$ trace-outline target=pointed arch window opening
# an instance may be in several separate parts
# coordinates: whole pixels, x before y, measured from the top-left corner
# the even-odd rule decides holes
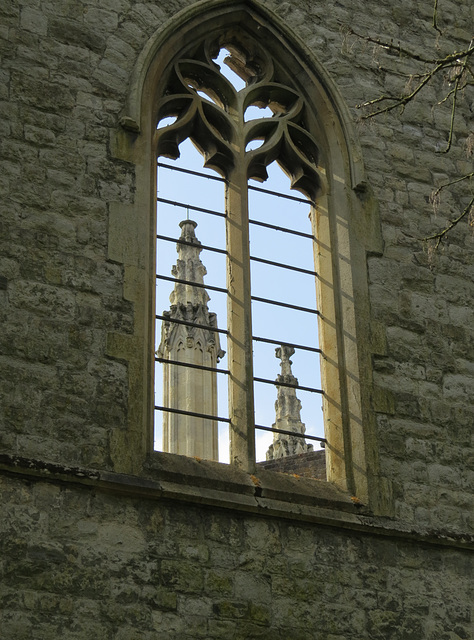
[[[307,243],[309,240],[314,241],[314,237],[312,233],[308,233],[308,229],[301,229],[298,222],[295,228],[291,227],[285,219],[285,215],[282,216],[284,220],[279,224],[275,224],[275,215],[266,218],[258,215],[259,209],[261,212],[264,207],[268,207],[268,201],[262,207],[261,202],[261,198],[269,199],[269,196],[280,196],[287,197],[288,201],[301,202],[311,205],[315,197],[316,190],[314,185],[318,183],[318,171],[314,162],[316,152],[316,146],[310,136],[301,126],[304,120],[296,118],[295,124],[291,122],[291,118],[287,118],[286,129],[283,133],[279,133],[281,141],[276,145],[280,147],[277,154],[271,142],[271,137],[275,135],[275,132],[269,134],[268,125],[262,123],[262,118],[258,118],[259,122],[255,127],[255,123],[251,124],[255,112],[269,111],[269,106],[248,105],[244,112],[242,119],[244,128],[247,126],[247,131],[252,131],[252,126],[254,130],[253,134],[259,143],[255,149],[248,149],[248,142],[246,143],[247,149],[247,154],[250,158],[249,165],[254,164],[253,169],[249,172],[255,174],[250,176],[264,182],[268,177],[268,166],[273,164],[273,160],[278,159],[278,153],[282,153],[287,155],[283,161],[284,168],[288,170],[291,159],[295,160],[296,157],[300,164],[297,171],[293,171],[292,177],[293,187],[299,189],[304,192],[306,196],[310,195],[310,200],[303,198],[294,196],[287,196],[283,194],[279,194],[271,189],[262,188],[249,184],[247,176],[245,176],[245,186],[246,190],[249,195],[245,197],[246,202],[242,204],[240,195],[238,199],[239,201],[237,206],[240,210],[236,219],[229,221],[227,217],[227,236],[228,238],[227,247],[223,252],[229,252],[229,228],[233,225],[240,225],[247,228],[237,234],[241,236],[237,240],[242,246],[242,235],[250,234],[250,238],[247,239],[247,248],[250,243],[252,254],[254,253],[254,247],[260,244],[259,255],[247,255],[247,259],[250,269],[250,273],[242,276],[245,281],[245,277],[252,279],[252,296],[250,296],[250,281],[248,284],[247,304],[252,310],[254,318],[262,317],[266,316],[268,324],[269,313],[274,314],[274,308],[265,314],[260,313],[256,308],[259,304],[267,306],[270,304],[278,308],[283,308],[286,306],[287,310],[292,312],[297,311],[291,307],[299,307],[298,313],[302,313],[309,312],[315,314],[319,313],[316,308],[303,307],[302,305],[297,305],[290,302],[286,303],[280,300],[272,300],[265,292],[265,296],[257,296],[253,295],[255,289],[259,289],[259,283],[265,282],[264,288],[266,293],[270,282],[276,283],[278,292],[281,288],[281,275],[273,276],[269,276],[271,269],[280,271],[280,268],[288,268],[292,271],[292,265],[286,265],[284,260],[271,259],[271,256],[265,251],[271,243],[269,243],[268,234],[276,234],[282,236],[286,236],[291,235],[292,239],[305,240]],[[239,174],[239,170],[235,168],[235,163],[230,154],[227,158],[221,156],[225,156],[228,151],[226,148],[227,141],[225,136],[230,137],[229,132],[229,128],[223,125],[224,133],[223,140],[213,140],[212,143],[213,148],[205,148],[206,141],[200,128],[202,129],[202,122],[197,126],[195,122],[192,127],[187,127],[186,123],[180,127],[180,120],[190,119],[189,114],[190,110],[200,111],[205,124],[206,118],[206,106],[209,101],[213,105],[211,109],[219,107],[219,93],[216,89],[214,94],[212,90],[203,91],[199,88],[202,83],[196,72],[195,77],[192,83],[187,82],[188,91],[195,93],[195,97],[191,101],[195,103],[198,102],[198,107],[187,105],[183,110],[180,106],[176,107],[177,115],[173,115],[171,120],[169,115],[165,115],[159,120],[157,128],[160,135],[158,139],[158,148],[159,154],[172,159],[176,158],[179,154],[178,147],[181,151],[181,147],[185,145],[184,140],[189,140],[190,136],[193,140],[193,142],[205,159],[205,163],[222,175],[223,173],[227,172],[227,177],[229,173]],[[269,394],[258,391],[259,386],[263,385],[271,390],[271,385],[275,386],[275,375],[278,363],[275,357],[274,353],[269,354],[277,346],[280,350],[285,345],[292,345],[296,340],[294,341],[295,333],[299,336],[303,334],[316,336],[316,343],[307,345],[296,345],[298,355],[296,359],[298,359],[300,353],[309,354],[313,357],[319,358],[320,349],[317,345],[317,327],[313,319],[313,326],[307,331],[304,329],[299,330],[295,328],[293,335],[291,335],[291,329],[289,334],[285,334],[289,337],[279,335],[278,338],[273,338],[267,335],[265,329],[260,332],[266,336],[260,335],[255,326],[250,330],[246,330],[247,335],[243,337],[247,345],[247,353],[250,339],[250,351],[254,350],[254,366],[257,367],[257,363],[261,360],[266,362],[273,375],[267,374],[270,377],[253,375],[251,380],[257,400],[255,403],[255,418],[252,414],[251,424],[264,435],[277,432],[282,433],[291,433],[297,437],[303,438],[305,434],[296,434],[292,431],[285,431],[285,429],[278,429],[275,423],[272,428],[264,425],[269,423],[268,414],[266,420],[259,421],[260,413],[259,415],[260,406],[269,405],[273,408],[275,400],[275,392],[273,388],[273,398],[268,403],[268,398],[264,401],[260,402],[259,397],[265,398]],[[209,215],[211,218],[214,213],[214,221],[218,217],[225,218],[226,214],[215,210],[207,206],[203,207],[199,206],[200,203],[190,202],[195,198],[184,198],[181,196],[190,194],[195,195],[190,188],[186,187],[179,193],[181,201],[163,197],[163,193],[160,187],[160,181],[158,181],[158,192],[157,197],[159,205],[159,211],[161,207],[180,208],[185,214],[189,221],[189,211],[191,210],[191,217],[198,215]],[[226,184],[226,188],[227,192],[225,196],[227,200],[227,208],[229,211],[229,199],[230,201],[230,213],[232,217],[232,209],[236,207],[235,198],[232,194],[232,186],[235,186],[236,178],[224,178],[209,174],[209,169],[205,167],[204,171],[196,171],[192,169],[180,167],[174,167],[170,164],[161,162],[160,157],[158,163],[159,169],[164,168],[175,169],[179,172],[185,172],[189,175],[198,174],[204,175],[209,179],[208,183],[212,180]],[[287,91],[286,98],[287,102],[286,107],[280,103],[275,103],[273,112],[272,110],[270,118],[266,112],[264,115],[263,120],[275,119],[285,115],[288,116],[288,112],[295,111],[295,105],[298,101],[297,95],[291,91]],[[171,278],[165,274],[160,264],[160,255],[163,253],[160,246],[157,246],[157,254],[158,258],[157,263],[158,268],[157,281],[173,283],[176,287],[176,283],[186,285],[188,281],[183,281],[178,278]],[[233,444],[234,452],[232,455],[239,457],[246,455],[242,453],[243,444],[251,456],[254,457],[253,447],[250,443],[248,435],[244,438],[244,443],[241,441]],[[316,274],[314,270],[314,261],[309,268],[303,268],[293,265],[296,271],[302,271],[297,275],[303,277],[311,277],[312,280],[311,285],[313,292],[313,300],[315,300],[315,282],[314,282]],[[158,412],[174,412],[196,417],[199,415],[198,412],[187,411],[180,408],[166,407],[161,405],[155,401],[155,407]],[[287,384],[281,378],[279,388],[285,387],[307,390],[308,393],[315,392],[321,394],[323,393],[321,389],[315,388],[311,385],[299,385],[298,381],[294,384]],[[267,88],[267,92],[263,91],[263,97],[255,98],[255,102],[257,102],[261,105],[266,101],[270,104],[272,91],[282,94],[286,94],[280,85],[278,88],[273,87]],[[223,294],[228,293],[228,286],[223,287],[212,284],[209,285],[198,283],[198,287],[218,292]],[[234,422],[228,414],[224,415],[224,412],[219,411],[217,416],[213,416],[214,419],[225,423]],[[160,233],[157,241],[171,244],[172,240],[175,244],[178,239],[176,237],[166,236]],[[199,238],[203,245],[203,255],[212,249],[206,238],[199,232]],[[320,441],[324,441],[323,434],[318,433],[318,435],[308,432],[305,437],[309,440]],[[158,320],[157,329],[157,341],[159,341],[159,323],[163,321],[162,309],[160,309],[157,301],[157,316]],[[170,109],[169,105],[173,100],[172,94],[164,99],[165,109],[160,112],[166,114]],[[211,123],[208,129],[211,139],[219,129],[214,125],[218,121],[218,117],[213,124]],[[313,362],[310,367],[312,377],[317,370],[319,375],[319,363]],[[229,52],[222,54],[223,48],[221,48],[221,52],[215,60],[222,65],[224,55],[228,56]],[[218,314],[218,321],[219,326],[225,326],[225,318],[220,316],[225,314]],[[200,73],[205,75],[209,70],[209,64],[207,70],[202,68],[202,63],[197,63]],[[239,216],[248,217],[250,209],[252,213],[252,217],[242,224]],[[186,58],[184,67],[187,65],[188,72],[191,67],[191,75],[192,73],[192,64],[190,60]],[[264,148],[264,154],[260,159],[257,152],[266,146],[268,147],[267,152]],[[186,363],[180,363],[174,362],[176,368],[186,368]],[[289,291],[307,290],[307,288],[295,286]],[[175,67],[175,72],[179,77],[181,72],[179,68],[179,61]],[[238,186],[242,187],[243,183],[241,173],[237,177],[237,182],[241,180]],[[305,135],[308,137],[307,144],[310,150],[304,149]],[[293,212],[290,217],[287,213],[286,218],[292,217],[292,222],[295,222],[294,218],[300,216],[295,216]],[[208,193],[209,189],[206,189],[206,205],[209,205]],[[173,218],[177,228],[176,220],[176,216],[167,216],[165,213],[165,218]],[[255,351],[260,351],[265,354],[263,357],[256,355]],[[294,124],[293,136],[287,131],[292,129],[292,124]],[[275,155],[271,162],[267,161],[270,159],[268,154]],[[229,330],[225,330],[219,329],[220,332],[229,334]],[[229,374],[229,368],[219,372]],[[232,309],[232,304],[229,305],[230,313],[236,313]],[[170,123],[163,127],[162,126],[163,121],[167,121]],[[161,230],[161,223],[158,219],[158,229]],[[221,274],[226,274],[226,268],[221,270]],[[312,251],[308,251],[309,255],[313,260]],[[206,266],[210,274],[211,271],[206,261]],[[300,257],[301,253],[296,249],[297,256]],[[192,369],[200,366],[193,364]],[[297,107],[301,110],[303,108],[301,104]],[[218,273],[213,267],[212,273]],[[247,428],[250,423],[247,416]],[[225,237],[222,245],[226,246]],[[197,129],[197,135],[193,139],[193,132],[195,135]],[[258,214],[254,217],[254,209]],[[254,198],[249,194],[256,194]],[[235,147],[236,140],[234,139],[233,143]],[[281,247],[281,242],[276,244]],[[198,327],[198,322],[193,324]],[[174,130],[171,136],[170,130]],[[183,135],[183,131],[189,135]],[[260,249],[264,255],[260,255]],[[162,296],[156,298],[162,300]],[[314,415],[314,409],[310,412]],[[255,96],[259,95],[255,91]],[[236,238],[233,239],[235,245]],[[225,457],[221,455],[221,460]],[[171,366],[166,364],[162,366]],[[231,412],[232,410],[232,401],[231,403]],[[250,437],[253,439],[253,433]],[[299,294],[298,299],[302,296]],[[211,417],[206,414],[207,418]],[[281,131],[282,127],[278,127]],[[239,250],[243,250],[241,246]],[[241,287],[245,288],[241,283]],[[321,418],[321,426],[322,424],[322,416]],[[284,147],[282,152],[281,147]],[[248,90],[249,85],[246,86]],[[242,212],[243,208],[246,210]],[[221,239],[223,235],[221,232]],[[236,340],[239,342],[240,338]],[[265,424],[258,424],[262,422]],[[186,323],[181,321],[182,324]],[[214,249],[220,249],[216,247]],[[267,273],[265,276],[265,270]],[[241,375],[241,371],[238,375]],[[271,443],[271,434],[270,441]],[[235,399],[234,404],[235,407]],[[270,422],[271,425],[271,417]]]

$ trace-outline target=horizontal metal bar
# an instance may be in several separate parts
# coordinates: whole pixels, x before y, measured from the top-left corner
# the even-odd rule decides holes
[[[156,166],[163,168],[188,174],[206,178],[217,181],[222,182],[226,182],[226,180],[219,176],[210,175],[205,173],[182,168],[171,165],[165,164],[167,163],[162,163],[158,161]]]
[[[163,358],[155,357],[155,362],[158,362],[166,364],[181,366],[208,371],[227,374],[229,375],[231,371],[213,367],[209,367],[204,365],[200,365],[192,363],[188,363],[179,361],[171,360]]]
[[[179,320],[162,315],[155,315],[155,319],[159,320],[172,322],[186,326],[200,328],[219,333],[226,335],[228,335],[228,331],[226,330],[215,327],[208,325],[204,325],[188,321]]]
[[[180,415],[187,415],[200,418],[214,420],[231,424],[231,420],[227,418],[183,410],[167,407],[156,405],[153,408],[158,411],[162,411],[179,414]],[[255,429],[276,433],[298,437],[323,443],[327,443],[327,439],[306,434],[302,434],[284,430],[262,426],[263,425],[255,425]]]
[[[226,250],[201,244],[197,244],[192,242],[189,242],[180,238],[175,238],[161,235],[157,234],[157,239],[185,245],[193,247],[211,251],[222,254],[227,255],[227,251]]]
[[[302,237],[313,240],[315,239],[313,235],[284,227],[282,227],[268,223],[251,219],[249,219],[249,224],[260,226],[278,231]]]
[[[279,340],[275,340],[256,336],[252,336],[252,340],[257,342],[261,342],[278,345],[279,346],[286,346],[293,347],[296,349],[304,350],[317,353],[322,353],[322,349],[318,348],[286,342]]]
[[[254,296],[250,296],[252,301],[260,302],[282,307],[289,308],[305,312],[314,314],[319,315],[320,312],[317,310],[290,304],[291,303],[286,303],[269,299]]]
[[[281,263],[261,258],[253,256],[250,256],[250,260],[253,261],[271,265],[277,267],[299,272],[314,276],[318,276],[317,272],[298,267],[292,265],[288,265]]]
[[[176,238],[157,234],[157,239],[199,248],[215,252],[222,254],[227,255],[227,251],[219,248],[201,244],[197,245],[195,243],[189,242],[180,238]],[[254,256],[250,256],[250,260],[278,267],[307,274],[313,276],[318,276],[317,272],[298,267],[292,265],[288,265]]]
[[[163,198],[157,196],[157,201],[162,203],[185,208],[188,209],[199,212],[213,215],[225,218],[226,214],[221,212],[217,212],[217,211],[199,207],[192,205],[184,203]]]
[[[178,414],[183,415],[187,415],[200,418],[213,420],[221,422],[225,422],[229,423],[232,421],[228,418],[226,418],[193,412],[182,410],[161,406],[155,405],[154,408],[156,410],[169,412]]]
[[[327,440],[324,438],[313,436],[306,434],[302,434],[280,429],[262,426],[260,425],[255,425],[255,429],[271,432],[278,433],[302,438],[310,440],[318,441],[322,443],[327,443]]]
[[[156,278],[159,279],[172,282],[188,285],[195,287],[207,289],[227,294],[228,290],[224,288],[211,285],[198,283],[182,279],[166,276],[160,274],[156,274]]]
[[[273,195],[298,202],[310,205],[314,205],[314,202],[307,199],[295,196],[291,196],[270,190],[259,187],[254,186],[249,184],[247,189],[268,194]]]
[[[259,382],[273,385],[274,386],[282,386],[310,392],[318,393],[323,395],[324,391],[320,389],[312,388],[293,384],[289,383],[279,382],[272,380],[261,378],[255,377],[252,379],[256,382]]]
[[[158,161],[156,166],[200,177],[226,183],[226,179],[219,176],[215,176],[204,173],[170,165]],[[291,200],[305,204],[312,205],[316,204],[313,201],[295,196],[292,196],[266,189],[249,184],[247,189],[259,192],[265,193],[286,199]]]

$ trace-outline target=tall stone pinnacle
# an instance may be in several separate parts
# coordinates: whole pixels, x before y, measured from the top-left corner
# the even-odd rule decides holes
[[[278,383],[297,385],[299,380],[292,373],[290,357],[295,353],[294,347],[283,345],[275,350],[276,357],[280,359],[281,372],[274,381],[277,386],[277,399],[275,403],[276,420],[272,427],[301,434],[305,434],[305,426],[301,420],[301,401],[297,398],[295,388],[279,385]],[[313,451],[313,446],[306,443],[304,438],[274,432],[274,441],[267,451],[266,459],[270,460],[292,455]]]
[[[165,319],[162,324],[161,339],[157,354],[162,359],[207,367],[214,367],[226,353],[220,348],[219,333],[205,328],[180,324],[171,320],[178,320],[210,327],[217,327],[217,314],[209,312],[208,303],[210,299],[205,288],[203,278],[207,271],[200,259],[201,245],[195,234],[197,223],[191,220],[180,221],[181,235],[177,247],[178,259],[172,270],[172,275],[177,279],[192,283],[176,282],[170,297],[170,310],[162,312]],[[174,364],[163,363],[163,406],[206,415],[217,415],[217,372]],[[218,460],[218,436],[217,421],[163,411],[163,451],[214,460]]]
[[[202,250],[201,243],[197,238],[195,234],[197,223],[191,220],[184,220],[179,223],[181,230],[180,242],[176,246],[178,257],[177,263],[172,268],[171,273],[175,278],[192,282],[200,285],[204,284],[203,276],[208,273],[199,256]],[[176,283],[173,291],[170,296],[171,305],[186,305],[190,303],[194,305],[202,305],[207,308],[207,304],[210,299],[209,296],[204,288],[180,283]]]

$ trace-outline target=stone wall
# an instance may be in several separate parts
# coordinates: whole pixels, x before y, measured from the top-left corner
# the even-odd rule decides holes
[[[131,73],[148,39],[180,10],[197,3],[180,0],[142,3],[131,0],[82,1],[10,0],[0,6],[0,190],[0,444],[2,479],[0,623],[4,640],[65,638],[69,639],[236,638],[455,640],[472,638],[472,561],[474,461],[472,440],[474,372],[474,243],[465,219],[432,257],[418,239],[436,232],[467,203],[470,192],[466,182],[445,196],[437,214],[429,201],[433,187],[473,169],[465,147],[472,121],[472,91],[460,98],[453,149],[449,154],[438,154],[448,136],[450,105],[434,108],[442,78],[404,109],[358,125],[368,188],[360,197],[376,201],[384,244],[383,254],[367,257],[371,314],[378,331],[373,352],[377,452],[393,515],[378,517],[350,503],[350,497],[322,497],[315,507],[309,498],[285,512],[271,501],[255,506],[263,491],[258,477],[249,482],[253,505],[215,496],[211,484],[177,500],[151,485],[153,474],[144,472],[139,489],[131,478],[117,474],[104,485],[102,475],[117,472],[112,443],[128,428],[131,376],[127,360],[110,356],[110,334],[131,337],[136,329],[137,307],[124,292],[124,265],[107,254],[110,207],[133,202],[136,194],[135,166],[112,155],[111,146],[128,93]],[[274,14],[307,46],[333,79],[357,122],[360,114],[355,105],[405,84],[395,72],[414,70],[406,59],[384,53],[344,33],[344,26],[401,43],[435,57],[468,46],[473,15],[470,3],[440,0],[441,38],[430,28],[432,2],[338,1],[255,2]],[[61,466],[57,474],[44,462]]]
[[[406,640],[472,638],[472,555],[456,549],[419,545],[408,540],[368,536],[357,532],[285,520],[246,516],[214,509],[125,497],[42,482],[32,483],[3,478],[1,499],[7,503],[1,525],[3,546],[2,635],[5,640],[66,638],[167,639],[211,638],[305,640],[379,639],[394,638]]]

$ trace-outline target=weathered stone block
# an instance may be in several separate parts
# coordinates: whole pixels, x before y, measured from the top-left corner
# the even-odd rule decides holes
[[[202,593],[204,584],[203,572],[199,565],[186,560],[163,560],[161,564],[161,580],[166,587],[173,587],[176,591],[186,593]]]
[[[101,34],[98,33],[97,26],[92,27],[76,20],[63,17],[50,18],[48,31],[49,35],[56,40],[69,46],[76,46],[86,51],[91,50],[96,53],[101,54],[105,47],[105,43]]]

